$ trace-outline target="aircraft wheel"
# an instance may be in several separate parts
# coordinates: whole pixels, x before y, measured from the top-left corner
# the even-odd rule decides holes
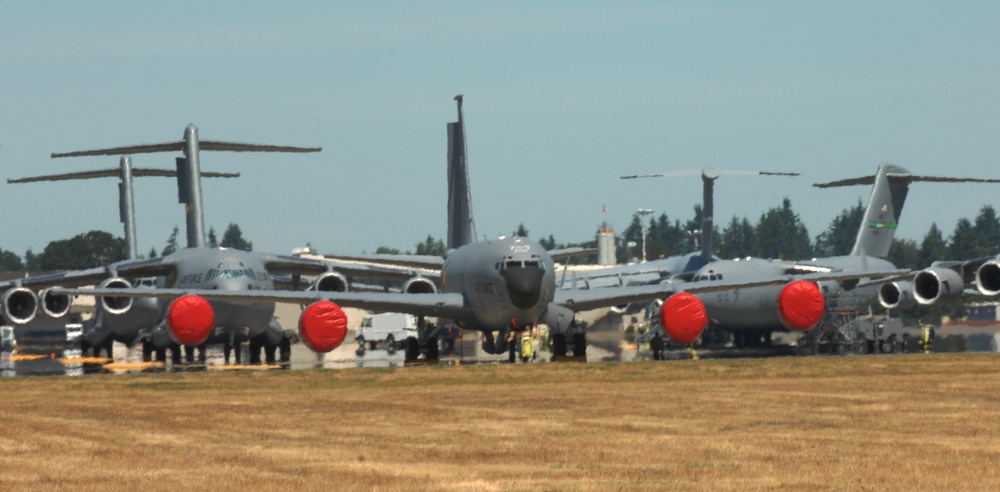
[[[420,353],[419,341],[414,337],[407,337],[406,342],[405,361],[411,361],[415,360],[419,357]]]
[[[183,347],[185,362],[190,364],[194,362],[195,354],[195,347],[186,345]]]
[[[198,346],[198,360],[200,363],[204,363],[207,361],[207,357],[206,353],[207,349],[207,345],[203,342],[202,344]]]
[[[552,346],[553,356],[567,356],[567,344],[566,335],[560,333],[551,335],[551,340]]]
[[[377,341],[370,341],[369,344],[369,349],[374,350],[377,348]]]
[[[279,345],[279,359],[280,363],[285,364],[290,363],[291,353],[291,340],[287,337],[283,337]]]
[[[514,342],[509,344],[508,353],[508,358],[510,363],[515,363],[516,359],[516,351]]]
[[[179,344],[175,344],[170,347],[171,357],[171,362],[176,365],[179,365],[181,362],[181,348]]]
[[[233,346],[227,341],[223,342],[224,364],[229,365],[230,363]]]
[[[573,353],[575,357],[586,357],[586,338],[584,333],[577,333],[573,335]]]
[[[142,354],[142,358],[143,362],[151,362],[152,360],[153,349],[150,343],[146,341],[141,341]]]
[[[439,359],[439,352],[438,337],[427,337],[426,342],[426,358],[429,360]]]
[[[264,349],[265,359],[266,364],[271,365],[276,362],[276,355],[277,345],[264,345]]]
[[[156,350],[155,348],[155,358],[156,362],[166,362],[166,349],[157,348]]]
[[[252,365],[259,365],[261,362],[261,343],[252,337],[249,341],[250,361],[248,362]]]

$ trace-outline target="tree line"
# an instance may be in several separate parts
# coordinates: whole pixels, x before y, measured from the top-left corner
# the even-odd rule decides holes
[[[47,245],[41,253],[34,253],[30,247],[22,257],[13,252],[0,249],[0,271],[35,271],[76,270],[97,267],[125,259],[125,239],[103,231],[93,230],[68,239],[54,240]],[[253,243],[243,238],[241,230],[237,224],[231,222],[223,234],[222,240],[218,241],[214,227],[207,234],[209,247],[222,247],[252,251]],[[162,250],[162,255],[166,256],[174,252],[179,248],[177,240],[179,229],[176,225]],[[158,256],[156,249],[152,248],[148,254],[149,258]]]

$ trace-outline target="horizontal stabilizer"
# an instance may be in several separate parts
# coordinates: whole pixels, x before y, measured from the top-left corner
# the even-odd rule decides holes
[[[638,175],[628,175],[619,177],[622,179],[629,179],[655,177],[669,177],[703,175],[710,178],[715,178],[722,175],[757,175],[780,176],[797,176],[801,174],[797,173],[763,171],[755,170],[740,170],[722,169],[707,168],[703,169],[690,169],[671,171],[661,173]]]
[[[999,183],[1000,179],[982,178],[961,178],[938,176],[921,175],[909,173],[890,172],[885,175],[890,181],[911,183],[912,182],[949,182],[954,183],[967,182],[990,183]],[[876,175],[871,175],[855,178],[847,179],[824,183],[814,183],[813,187],[826,188],[864,185],[866,186],[875,184]]]
[[[117,177],[121,175],[120,167],[111,169],[59,174],[12,179],[6,180],[10,184],[51,181],[74,180],[94,179],[108,177]],[[136,168],[131,170],[134,177],[176,177],[176,170],[171,170],[144,168]],[[202,172],[200,176],[208,178],[234,178],[241,177],[239,173]]]
[[[185,145],[185,141],[181,141],[157,144],[149,144],[111,148],[50,154],[52,158],[107,155],[132,154],[182,151]],[[295,153],[320,152],[322,147],[302,147],[266,145],[228,142],[209,140],[200,140],[199,145],[200,150],[215,151],[258,152],[278,152]]]

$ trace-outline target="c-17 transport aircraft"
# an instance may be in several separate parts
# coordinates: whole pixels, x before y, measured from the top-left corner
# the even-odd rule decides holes
[[[818,187],[827,187],[872,184],[873,188],[851,254],[797,262],[758,259],[724,260],[708,264],[690,277],[691,284],[737,281],[779,275],[807,274],[812,277],[824,273],[857,273],[854,279],[820,281],[814,284],[800,284],[800,289],[779,291],[777,287],[766,287],[720,290],[710,294],[697,296],[703,301],[712,326],[734,333],[738,345],[756,345],[769,342],[772,331],[786,329],[801,331],[812,329],[821,322],[829,307],[838,310],[852,311],[864,308],[876,299],[884,278],[904,274],[885,258],[891,245],[910,183],[920,181],[943,182],[1000,182],[994,179],[937,177],[913,174],[898,166],[883,163],[875,175],[814,185]],[[795,316],[790,315],[786,308],[791,302],[798,306]],[[878,274],[864,275],[870,272],[882,272]]]
[[[319,148],[273,146],[213,141],[199,141],[196,127],[192,124],[186,128],[183,140],[161,144],[132,146],[59,154],[52,157],[130,154],[182,150],[185,157],[177,159],[180,187],[179,194],[187,212],[188,247],[165,257],[134,261],[128,260],[97,268],[22,279],[0,285],[4,292],[0,304],[6,317],[14,323],[26,323],[36,313],[40,298],[43,306],[69,293],[60,288],[99,284],[91,291],[97,294],[105,317],[125,315],[133,307],[132,298],[160,298],[168,301],[151,329],[141,335],[145,355],[156,349],[160,357],[163,349],[178,345],[197,346],[209,341],[220,342],[229,347],[247,339],[251,345],[251,362],[256,362],[260,347],[264,348],[269,362],[274,361],[274,351],[280,346],[283,361],[288,358],[291,340],[273,317],[274,304],[248,295],[239,303],[239,295],[209,303],[202,297],[162,295],[163,290],[154,286],[134,288],[132,281],[139,278],[162,277],[165,285],[175,289],[196,289],[233,293],[260,292],[275,289],[274,275],[317,275],[311,289],[347,290],[346,278],[323,263],[286,256],[206,247],[201,202],[199,150],[281,152],[319,152]],[[315,325],[337,323],[312,312],[302,318],[304,343],[319,351],[330,350],[329,341],[308,336]]]
[[[127,313],[106,316],[101,303],[96,303],[96,314],[89,322],[84,323],[83,350],[93,347],[95,356],[99,356],[102,348],[109,358],[113,357],[112,346],[114,340],[131,346],[139,339],[141,330],[153,326],[159,317],[162,307],[156,298],[136,300]],[[8,184],[90,179],[113,177],[119,177],[119,203],[120,219],[123,224],[126,260],[138,260],[132,177],[179,177],[175,170],[144,168],[133,168],[130,155],[123,155],[120,160],[120,168],[39,176],[7,180]],[[70,303],[68,298],[57,296],[47,296],[42,304],[42,314],[48,317],[62,318],[68,312]],[[239,178],[239,173],[202,172],[200,176],[208,178]],[[158,282],[155,278],[134,279],[135,286],[153,286]]]

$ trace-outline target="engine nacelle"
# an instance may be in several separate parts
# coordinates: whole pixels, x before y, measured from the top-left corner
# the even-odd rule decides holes
[[[309,289],[324,292],[348,292],[349,288],[349,283],[346,277],[339,273],[330,271],[332,272],[326,272],[318,276]]]
[[[6,291],[0,299],[0,308],[2,308],[3,314],[9,322],[21,325],[26,324],[33,320],[37,312],[38,304],[38,298],[36,294],[29,289],[22,287],[15,287]]]
[[[166,324],[174,340],[180,344],[194,346],[202,344],[206,341],[214,327],[214,310],[206,299],[197,295],[190,294],[181,297],[171,302],[167,309]]]
[[[1000,263],[994,260],[985,263],[978,268],[975,274],[975,282],[978,289],[983,295],[995,296],[1000,294]]]
[[[433,281],[423,276],[414,276],[406,281],[403,285],[401,289],[403,293],[412,294],[430,294],[437,293],[437,288]]]
[[[898,281],[882,284],[878,294],[879,303],[886,309],[906,309],[918,305],[915,299],[911,282],[907,281]]]
[[[314,351],[321,353],[329,352],[341,345],[347,334],[347,316],[338,305],[330,301],[318,301],[308,306],[300,316],[299,325],[299,334],[304,344]]]
[[[688,344],[697,339],[708,325],[708,319],[705,307],[701,300],[691,294],[685,292],[681,292],[673,295],[664,302],[660,309],[660,322],[665,333],[677,343]]]
[[[42,310],[48,316],[52,318],[60,318],[68,314],[72,303],[70,296],[52,293],[52,287],[40,291],[38,296]]]
[[[108,314],[117,315],[124,314],[130,310],[133,302],[131,297],[101,296],[99,299],[102,309]],[[99,284],[99,288],[113,288],[128,289],[132,288],[132,284],[128,280],[118,277],[113,277],[105,280]]]
[[[807,331],[817,326],[822,319],[826,312],[826,300],[816,283],[803,280],[796,280],[786,285],[779,294],[777,301],[777,308],[779,319],[786,328],[798,331]]]
[[[932,266],[918,273],[913,280],[913,289],[914,297],[918,303],[926,305],[935,303],[940,300],[955,298],[961,295],[964,289],[964,283],[960,274],[951,269]]]

